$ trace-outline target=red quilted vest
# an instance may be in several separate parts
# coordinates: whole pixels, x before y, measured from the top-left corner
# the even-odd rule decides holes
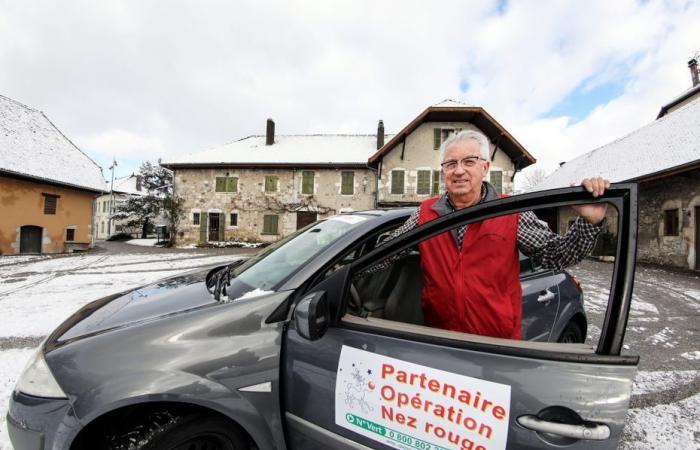
[[[516,238],[519,215],[513,214],[470,224],[465,234],[461,253],[451,232],[446,232],[419,244],[421,266],[423,275],[422,305],[426,325],[446,329],[480,335],[516,339],[521,339],[522,294],[519,276],[519,261]],[[437,197],[424,201],[420,206],[419,225],[438,218],[440,214],[430,207],[437,201]]]

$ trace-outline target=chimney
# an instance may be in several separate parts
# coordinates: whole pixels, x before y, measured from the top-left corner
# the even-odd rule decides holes
[[[563,167],[566,163],[566,161],[561,162],[559,163],[559,167]]]
[[[275,131],[275,125],[274,121],[270,118],[267,119],[266,136],[266,145],[273,145],[274,143]]]
[[[691,72],[692,86],[693,87],[697,86],[700,82],[698,68],[698,62],[696,58],[692,58],[688,63],[688,66]]]
[[[383,120],[379,120],[378,124],[377,135],[377,149],[380,149],[384,144],[384,140],[385,136]]]

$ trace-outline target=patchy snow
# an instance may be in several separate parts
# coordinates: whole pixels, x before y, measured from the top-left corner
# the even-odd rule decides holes
[[[197,163],[278,164],[339,164],[346,163],[351,164],[366,165],[368,160],[376,151],[376,135],[346,135],[276,135],[274,145],[265,145],[265,136],[250,136],[228,144],[200,152],[187,155],[163,163],[161,165]]]
[[[267,245],[267,243],[259,242],[233,241],[207,241],[206,246],[221,248],[258,248],[262,246]]]
[[[657,333],[645,339],[644,342],[654,345],[660,345],[666,348],[673,348],[678,345],[678,341],[674,339],[675,331],[669,327],[664,327],[664,329]]]
[[[639,395],[662,391],[671,390],[680,386],[690,383],[700,376],[700,371],[694,370],[687,370],[685,371],[639,371],[635,379],[632,391],[632,395]]]
[[[688,360],[700,360],[700,351],[694,351],[690,352],[682,353],[680,356]]]
[[[140,246],[153,246],[159,241],[156,239],[132,239],[124,242],[127,243],[125,244]]]
[[[35,110],[0,94],[0,166],[1,170],[97,191],[104,191],[105,183],[101,168],[61,133],[41,111]]]
[[[684,165],[700,159],[700,99],[696,99],[688,104],[645,126],[617,140],[589,152],[569,161],[532,189],[541,190],[568,186],[572,183],[578,184],[581,180],[581,174],[592,176],[602,176],[613,182],[627,181],[646,175]]]
[[[261,296],[273,293],[273,291],[267,291],[257,288],[253,290],[248,292],[247,292],[241,296],[236,299],[237,300],[252,298]]]

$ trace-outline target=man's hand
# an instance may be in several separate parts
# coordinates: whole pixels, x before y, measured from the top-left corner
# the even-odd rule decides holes
[[[590,223],[596,225],[600,224],[604,218],[607,208],[607,203],[603,203],[599,204],[589,204],[573,206],[572,207],[577,213],[580,216]],[[582,186],[595,197],[601,196],[610,185],[609,180],[599,177],[582,179],[581,186]]]

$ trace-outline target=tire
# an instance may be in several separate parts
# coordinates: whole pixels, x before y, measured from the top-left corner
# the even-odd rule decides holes
[[[559,337],[557,342],[562,343],[584,343],[585,339],[583,332],[580,326],[576,322],[570,321],[566,326]]]
[[[122,429],[109,434],[104,437],[104,445],[100,447],[109,450],[241,450],[250,448],[246,439],[242,437],[236,425],[225,419],[198,414],[183,416],[174,415],[167,411],[159,411],[150,414]]]

